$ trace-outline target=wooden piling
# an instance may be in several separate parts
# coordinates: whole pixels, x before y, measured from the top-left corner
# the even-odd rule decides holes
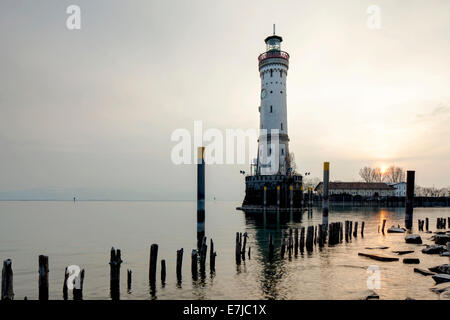
[[[191,255],[191,271],[193,280],[196,281],[198,278],[198,255],[197,250],[193,249]]]
[[[251,257],[251,248],[249,245],[248,252],[248,258],[250,261]]]
[[[177,282],[180,283],[181,283],[182,279],[182,269],[183,251],[184,251],[182,247],[180,250],[177,250],[176,268]]]
[[[349,232],[349,222],[347,219],[345,222],[345,241],[348,242],[349,240],[348,234]]]
[[[313,250],[313,240],[314,226],[309,226],[307,230],[306,247],[306,248],[308,252],[312,252]]]
[[[240,264],[241,262],[241,248],[240,237],[239,232],[236,232],[236,237],[235,252],[235,256],[236,264]]]
[[[323,187],[322,208],[322,214],[323,212],[322,224],[327,225],[328,225],[329,202],[329,162],[324,162],[323,167]]]
[[[165,259],[162,259],[161,262],[161,284],[164,288],[165,285],[166,279],[166,263]]]
[[[205,274],[206,270],[206,262],[207,250],[206,237],[203,238],[200,254],[200,271],[202,276]]]
[[[150,249],[150,253],[149,272],[149,278],[151,286],[156,284],[157,259],[158,251],[158,245],[156,244],[152,244]]]
[[[302,253],[304,252],[305,240],[305,227],[303,227],[301,228],[300,243],[300,252]]]
[[[69,277],[68,267],[66,267],[65,270],[64,275],[63,292],[63,300],[68,300],[68,290],[67,281]]]
[[[118,249],[117,250],[113,247],[111,248],[110,259],[110,293],[112,300],[119,300],[120,298],[120,267],[122,262],[121,257],[121,251],[122,250]]]
[[[353,223],[352,221],[349,221],[349,238],[351,241],[352,237]]]
[[[49,299],[49,284],[48,275],[49,271],[48,256],[40,255],[39,256],[39,300],[44,301]]]
[[[216,253],[214,250],[214,244],[212,239],[210,239],[210,272],[213,273],[215,272],[215,259],[217,254]],[[250,246],[249,248],[249,260],[250,258]]]
[[[132,289],[132,270],[128,269],[127,270],[127,292],[130,293]]]
[[[248,235],[246,231],[243,236],[243,244],[241,254],[243,262],[244,260],[245,262],[246,247]]]
[[[296,228],[294,234],[294,253],[296,257],[298,255],[299,239],[299,235],[298,228]]]
[[[412,229],[413,219],[414,196],[415,175],[415,171],[407,171],[407,177],[406,196],[405,217],[405,223],[406,229],[410,230]]]
[[[13,283],[13,278],[12,263],[11,259],[7,259],[3,261],[2,277],[1,290],[1,300],[13,300],[14,298]]]
[[[426,232],[427,231],[429,231],[429,218],[427,217],[425,221]]]
[[[353,237],[357,238],[355,237],[357,237],[358,229],[358,221],[355,221],[353,235]]]
[[[197,246],[200,250],[205,233],[205,166],[204,155],[205,147],[199,147],[197,155],[198,160],[197,163]]]
[[[314,245],[316,245],[317,241],[317,226],[315,226],[314,229]]]
[[[318,226],[318,232],[317,241],[320,249],[321,248],[323,247],[323,226],[324,225],[320,224]]]
[[[361,227],[361,236],[364,237],[364,231],[365,223],[363,220]]]
[[[385,231],[386,219],[383,219],[382,229],[382,233],[385,234]]]

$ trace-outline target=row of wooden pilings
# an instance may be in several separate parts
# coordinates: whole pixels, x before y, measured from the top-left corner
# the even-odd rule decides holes
[[[328,225],[322,224],[315,226],[311,226],[294,229],[290,228],[287,234],[283,233],[281,241],[280,254],[282,260],[287,254],[290,258],[293,255],[297,256],[299,252],[303,254],[306,248],[306,252],[312,252],[315,246],[323,247],[327,242],[330,247],[344,241],[349,242],[352,238],[352,236],[356,238],[358,234],[358,222],[345,221],[345,231],[343,222],[334,222]],[[247,233],[243,233],[236,232],[236,248],[235,255],[237,264],[241,264],[241,261],[245,260],[246,252]],[[275,250],[274,241],[272,233],[269,233],[269,250],[268,257],[269,261],[273,261]],[[364,237],[364,230],[365,222],[363,221],[361,225],[361,236]],[[248,252],[249,259],[251,255],[251,249],[249,246]]]
[[[444,218],[437,218],[436,225],[436,229],[446,229],[447,221],[448,219],[448,224],[450,227],[450,217],[447,218],[447,219],[443,217]]]
[[[65,269],[64,275],[63,294],[63,300],[69,300],[69,289],[72,289],[73,300],[83,300],[83,287],[85,272],[84,268],[75,274],[71,265]],[[112,300],[120,300],[120,270],[122,262],[121,250],[113,247],[110,253],[110,295]],[[207,247],[206,240],[204,236],[200,250],[192,249],[191,260],[191,265],[192,279],[196,281],[200,273],[203,278],[206,274]],[[8,259],[3,262],[1,290],[1,300],[14,300],[12,260]],[[39,289],[39,300],[49,300],[49,261],[48,256],[39,255],[39,279],[38,283]],[[150,248],[149,273],[149,282],[151,290],[154,290],[157,276],[158,244],[152,244]],[[183,247],[176,254],[176,272],[177,284],[181,286],[182,277]],[[215,259],[217,254],[214,248],[214,242],[210,238],[210,244],[209,265],[211,274],[215,274]],[[166,260],[162,259],[160,262],[161,285],[164,286],[166,281]],[[127,290],[131,293],[132,281],[132,270],[127,269]]]

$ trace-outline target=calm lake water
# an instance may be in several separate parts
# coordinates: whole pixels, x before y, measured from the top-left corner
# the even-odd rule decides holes
[[[206,278],[193,282],[190,272],[190,252],[196,245],[196,202],[190,202],[40,202],[12,202],[0,201],[0,260],[11,258],[13,262],[15,299],[38,299],[38,254],[49,255],[50,299],[61,299],[65,267],[74,264],[85,269],[84,299],[109,299],[109,255],[112,246],[122,250],[121,284],[121,299],[360,299],[367,295],[368,265],[378,265],[381,271],[381,288],[375,290],[382,299],[439,299],[438,295],[429,289],[435,285],[433,279],[413,272],[414,265],[403,265],[402,257],[418,257],[421,261],[419,267],[426,268],[449,262],[449,258],[422,254],[420,246],[404,243],[404,234],[381,234],[376,231],[382,219],[387,219],[387,227],[399,224],[404,226],[404,208],[331,208],[329,222],[351,220],[365,223],[365,235],[332,247],[315,248],[313,253],[280,260],[279,253],[282,232],[287,232],[289,228],[321,224],[322,215],[320,209],[315,208],[312,216],[284,213],[277,217],[276,213],[267,214],[266,220],[234,210],[241,202],[206,202],[206,236],[214,240],[217,253],[215,276],[210,277],[208,257]],[[152,243],[159,244],[158,260],[166,258],[167,268],[166,286],[162,287],[158,275],[155,295],[151,296],[148,282],[149,248]],[[434,231],[437,217],[450,217],[450,208],[415,208],[413,232],[417,232],[417,219],[430,218],[430,228]],[[248,244],[251,248],[251,258],[239,266],[235,266],[235,232],[245,232],[249,234]],[[401,256],[399,262],[379,262],[358,256],[358,252],[378,252],[394,256],[391,250],[416,250],[413,254]],[[183,278],[181,286],[177,286],[175,268],[176,250],[184,247]],[[267,261],[269,232],[275,237],[276,257],[272,263]],[[133,269],[133,286],[131,294],[126,291],[126,269]],[[388,250],[366,250],[364,247],[389,246]],[[431,243],[430,234],[421,233],[424,243]]]

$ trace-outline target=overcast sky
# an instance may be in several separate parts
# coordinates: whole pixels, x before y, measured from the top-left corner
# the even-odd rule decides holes
[[[195,199],[196,169],[194,165],[172,165],[170,134],[177,128],[193,129],[193,120],[202,120],[205,129],[258,128],[260,83],[256,57],[265,49],[264,38],[272,33],[272,24],[277,23],[277,33],[283,37],[282,49],[291,55],[287,84],[288,122],[291,150],[295,155],[298,171],[321,177],[322,162],[331,161],[331,180],[356,181],[361,166],[395,165],[416,171],[416,180],[419,185],[441,187],[450,185],[450,1],[362,1],[281,1],[192,0],[188,1],[79,1],[42,1],[2,0],[0,7],[0,199],[63,199],[75,196],[85,199]],[[207,168],[207,197],[243,200],[244,181],[238,170],[249,170],[249,165],[214,165]],[[81,7],[81,30],[68,30],[66,9],[71,3]],[[367,28],[367,7],[374,4],[381,8],[381,30]]]

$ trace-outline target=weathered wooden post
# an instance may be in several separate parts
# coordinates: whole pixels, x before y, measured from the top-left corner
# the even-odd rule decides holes
[[[196,281],[198,278],[198,255],[197,250],[193,249],[191,255],[191,271],[193,280]]]
[[[308,252],[312,252],[313,250],[313,240],[314,226],[309,226],[307,230],[306,248]]]
[[[40,255],[39,256],[39,300],[43,301],[44,300],[48,300],[49,298],[49,284],[48,277],[49,269],[48,260],[48,256]]]
[[[313,242],[315,246],[317,242],[317,226],[315,226],[314,229],[314,239]]]
[[[161,262],[161,284],[164,288],[165,285],[166,279],[166,263],[165,259],[162,259]]]
[[[383,219],[382,229],[382,233],[385,234],[385,231],[386,219]]]
[[[215,251],[214,250],[214,244],[212,239],[210,239],[210,272],[213,273],[215,272],[215,259],[217,255]],[[249,260],[250,258],[250,246],[249,248]]]
[[[152,244],[150,249],[150,253],[149,272],[149,279],[151,286],[154,286],[156,283],[157,260],[158,250],[158,245],[156,244]]]
[[[177,282],[180,284],[182,281],[182,269],[183,251],[184,251],[182,247],[180,250],[177,250],[176,268]]]
[[[242,260],[245,261],[246,246],[248,235],[246,231],[243,236],[243,243],[241,255],[242,256]]]
[[[236,232],[236,239],[235,250],[235,254],[236,264],[240,264],[241,262],[241,248],[240,237],[239,232]]]
[[[86,270],[82,269],[75,279],[75,281],[73,291],[73,300],[78,301],[84,300],[83,299],[83,288],[85,271]]]
[[[199,147],[198,150],[197,178],[197,246],[200,250],[202,243],[205,233],[205,166],[204,155],[205,147]]]
[[[207,246],[206,241],[206,237],[203,238],[202,245],[200,255],[200,271],[202,276],[204,276],[205,275],[206,267]]]
[[[357,238],[355,237],[357,237],[358,229],[358,221],[355,221],[355,224],[353,233],[353,237]]]
[[[277,208],[280,208],[280,187],[278,184],[277,189]]]
[[[348,234],[349,232],[349,222],[347,219],[345,222],[345,241],[348,242],[349,240]]]
[[[302,253],[304,252],[305,238],[305,227],[303,227],[301,228],[300,243],[300,252]]]
[[[429,231],[429,218],[427,217],[425,221],[427,222],[425,222],[426,230],[427,231]]]
[[[130,293],[131,293],[132,287],[132,270],[128,269],[127,270],[127,292]]]
[[[66,267],[65,270],[64,275],[63,292],[63,300],[68,300],[68,290],[67,281],[69,277],[68,267]]]
[[[415,171],[407,171],[407,176],[406,197],[406,201],[405,220],[405,224],[406,228],[410,230],[412,229],[413,219],[414,196],[415,172]]]
[[[109,265],[110,263],[110,292],[112,300],[119,300],[120,298],[120,267],[122,262],[121,257],[121,250],[119,249],[115,250],[113,246],[111,249],[110,260]]]
[[[349,221],[349,236],[350,240],[352,239],[353,221]]]
[[[269,237],[269,261],[272,261],[273,260],[274,252],[274,247],[272,234],[270,234]]]
[[[13,283],[13,278],[12,263],[11,259],[7,259],[3,261],[2,277],[1,290],[1,300],[13,300],[14,298]]]
[[[251,257],[251,248],[249,245],[248,252],[248,258],[250,261]]]
[[[323,246],[323,229],[322,224],[319,224],[318,227],[318,239],[317,239],[319,246],[319,248],[322,248]]]
[[[329,162],[324,162],[323,169],[323,190],[322,205],[322,209],[323,217],[322,222],[326,227],[328,224],[329,202]]]
[[[296,228],[294,234],[294,253],[296,257],[298,255],[299,239],[299,235],[298,228]]]
[[[365,223],[363,220],[361,228],[361,236],[364,237],[364,231]]]

